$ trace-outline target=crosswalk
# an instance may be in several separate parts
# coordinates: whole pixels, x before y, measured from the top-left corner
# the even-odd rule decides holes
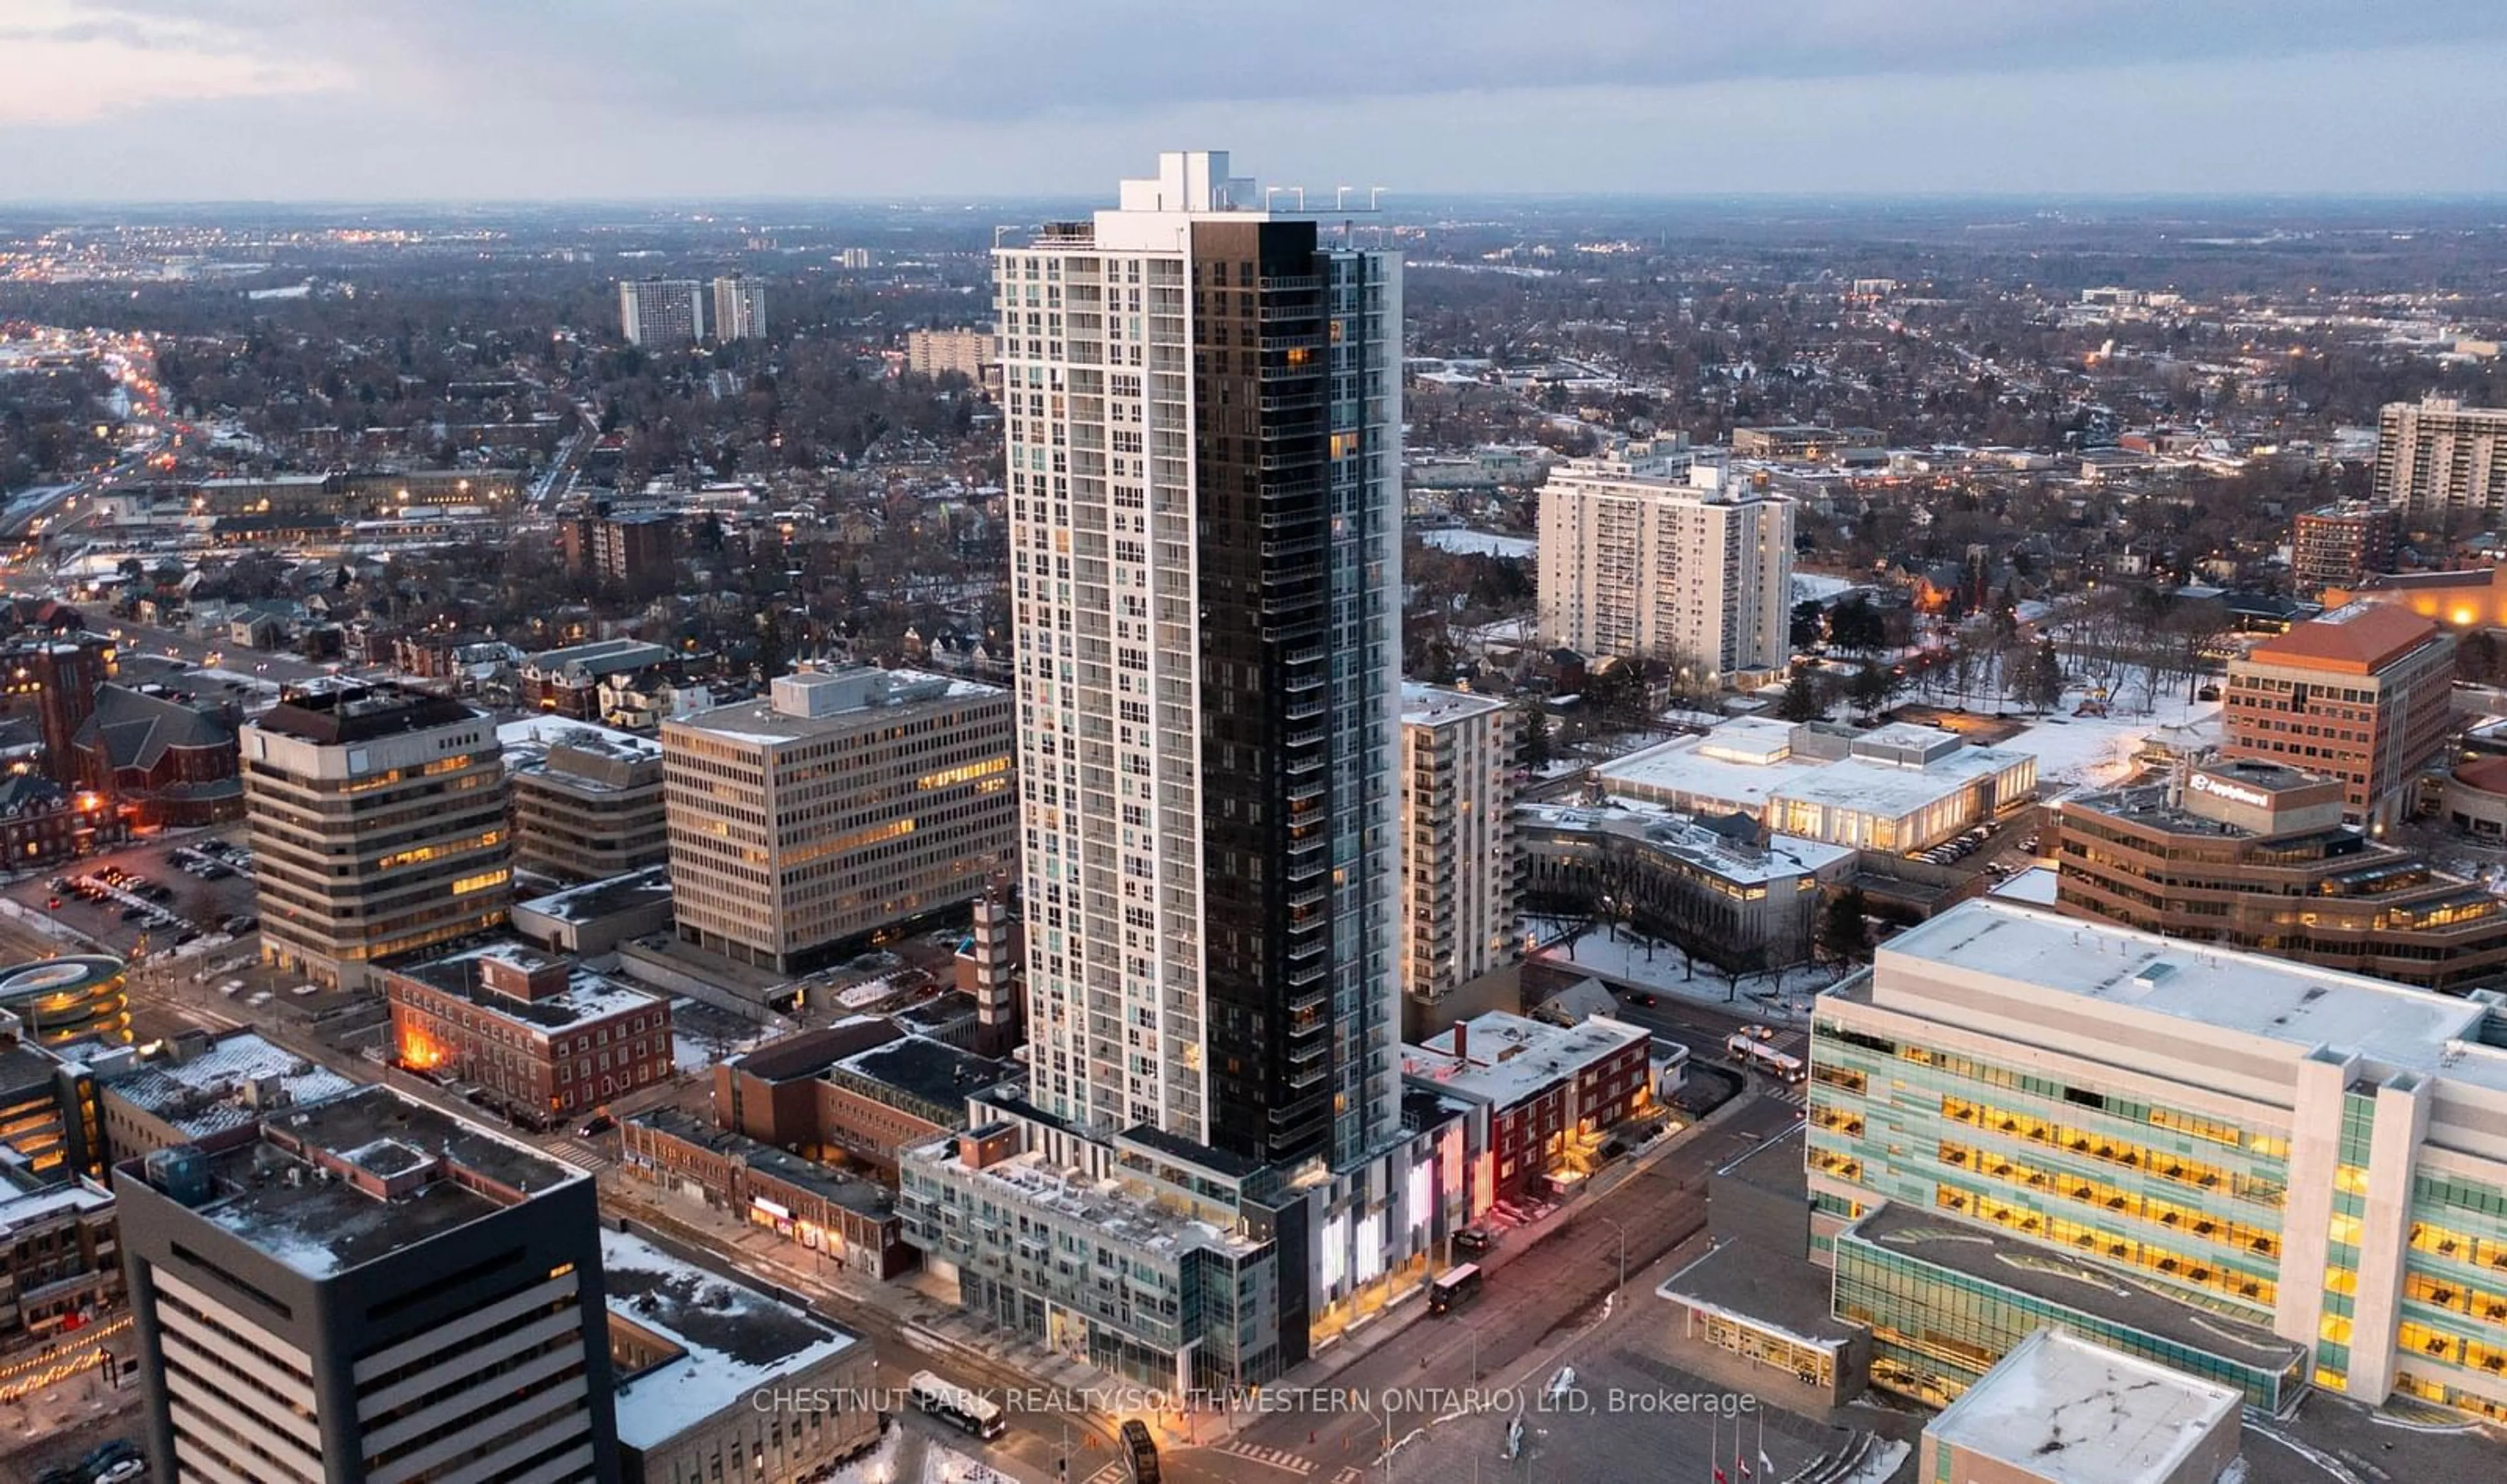
[[[1121,1462],[1111,1462],[1105,1465],[1084,1480],[1081,1484],[1129,1484],[1128,1469]]]
[[[1316,1466],[1314,1463],[1284,1449],[1239,1441],[1231,1441],[1220,1445],[1214,1450],[1302,1477],[1314,1473]]]
[[[550,1151],[563,1161],[588,1172],[597,1173],[610,1167],[616,1162],[600,1149],[576,1138],[561,1137],[550,1141]]]

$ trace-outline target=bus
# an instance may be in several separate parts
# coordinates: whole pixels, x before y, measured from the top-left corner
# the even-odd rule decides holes
[[[1798,1083],[1806,1078],[1806,1068],[1801,1059],[1776,1050],[1768,1042],[1744,1032],[1728,1036],[1726,1049],[1728,1058],[1747,1065],[1788,1083]]]
[[[1157,1449],[1146,1426],[1139,1420],[1127,1420],[1120,1426],[1119,1434],[1127,1465],[1134,1484],[1158,1484],[1161,1477]]]
[[[1429,1313],[1445,1314],[1469,1302],[1477,1295],[1481,1288],[1482,1271],[1476,1264],[1465,1263],[1452,1268],[1433,1282],[1429,1293]]]
[[[909,1379],[909,1396],[916,1408],[946,1422],[970,1434],[987,1440],[1001,1437],[1007,1429],[1001,1408],[973,1393],[927,1371],[918,1371]]]

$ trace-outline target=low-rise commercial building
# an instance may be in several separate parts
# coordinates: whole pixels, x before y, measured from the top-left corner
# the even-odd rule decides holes
[[[1467,1193],[1474,1209],[1528,1193],[1547,1197],[1594,1173],[1611,1131],[1643,1116],[1655,1106],[1650,1056],[1651,1033],[1641,1027],[1600,1017],[1563,1028],[1506,1012],[1489,1012],[1459,1023],[1424,1043],[1403,1048],[1402,1075],[1406,1086],[1435,1093],[1471,1110],[1465,1137]]]
[[[624,1484],[710,1484],[726,1478],[794,1484],[824,1477],[840,1463],[874,1445],[883,1432],[872,1349],[856,1337],[746,1286],[672,1256],[638,1237],[603,1227],[600,1243]]]
[[[1592,775],[1603,791],[1702,817],[1737,814],[1758,821],[1774,834],[1880,851],[1915,853],[2033,802],[2037,788],[2036,757],[2016,749],[1971,746],[1953,733],[1904,723],[1863,731],[1816,723],[1791,724],[1764,718],[1741,718],[1698,736],[1680,738],[1596,767]]]
[[[1915,1478],[1962,1484],[2216,1484],[2229,1476],[2239,1456],[2243,1399],[2235,1390],[2050,1328],[2032,1333],[1923,1430]]]
[[[2052,812],[2048,848],[2058,868],[2055,903],[2063,912],[2198,941],[2245,947],[2294,960],[2455,993],[2507,978],[2507,904],[2480,884],[2440,870],[2419,854],[2371,840],[2344,822],[2345,783],[2273,763],[2239,760],[2185,765],[2170,779],[2066,799]]]
[[[1860,852],[1849,847],[1786,836],[1768,836],[1753,821],[1744,832],[1726,832],[1656,806],[1615,800],[1592,805],[1527,804],[1516,811],[1524,899],[1544,911],[1624,920],[1737,966],[1753,962],[1778,966],[1807,959],[1827,894],[1854,877]]]
[[[508,940],[426,961],[386,964],[382,974],[392,1020],[394,1059],[403,1068],[444,1080],[473,1082],[519,1120],[537,1126],[600,1107],[615,1097],[667,1080],[674,1063],[669,1000],[582,968],[571,961]]]
[[[249,1136],[262,1118],[347,1094],[360,1085],[343,1074],[268,1040],[247,1027],[212,1035],[198,1031],[168,1037],[159,1055],[98,1067],[96,1094],[105,1140],[117,1162],[189,1143],[211,1149]]]
[[[598,720],[601,714],[601,684],[606,678],[642,673],[670,664],[675,657],[671,650],[659,644],[635,639],[617,638],[591,641],[528,656],[520,670],[520,700],[526,708],[581,721]]]
[[[884,1279],[911,1269],[916,1253],[906,1245],[896,1198],[876,1183],[727,1130],[714,1128],[675,1108],[667,1107],[633,1116],[622,1123],[622,1161],[629,1173],[657,1186],[665,1194],[714,1209],[772,1231],[844,1267]]]
[[[75,734],[82,784],[109,796],[133,824],[162,827],[205,825],[242,816],[244,801],[236,719],[221,706],[136,688],[108,683],[96,690],[93,709]]]
[[[629,940],[668,931],[672,921],[672,894],[667,865],[652,865],[641,870],[592,882],[516,903],[511,914],[515,934],[548,952],[585,959],[611,954]]]

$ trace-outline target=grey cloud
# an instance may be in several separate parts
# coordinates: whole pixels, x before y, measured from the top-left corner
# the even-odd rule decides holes
[[[2350,49],[2507,37],[2507,8],[2489,0],[1782,0],[1756,6],[1707,0],[1283,0],[1253,6],[1191,0],[836,0],[778,6],[738,0],[452,0],[373,8],[325,0],[116,0],[115,11],[198,21],[274,50],[306,48],[389,82],[440,88],[475,100],[518,89],[586,103],[709,117],[822,116],[879,110],[980,120],[1230,100],[1288,100],[1597,86],[1674,88],[1727,81],[1980,74],[2162,61],[2281,57]]]

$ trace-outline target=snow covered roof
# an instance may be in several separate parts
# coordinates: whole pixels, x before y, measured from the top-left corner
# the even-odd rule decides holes
[[[638,1237],[602,1227],[600,1234],[605,1291],[611,1318],[667,1341],[678,1355],[616,1382],[619,1441],[647,1453],[732,1408],[748,1405],[747,1398],[764,1387],[792,1384],[859,1344],[855,1337],[765,1295],[671,1255]]]
[[[1505,703],[1491,698],[1454,689],[1406,681],[1401,688],[1402,720],[1405,725],[1435,726],[1503,709]]]
[[[1558,1027],[1503,1011],[1491,1011],[1469,1020],[1422,1043],[1403,1047],[1403,1075],[1412,1081],[1434,1083],[1438,1090],[1504,1108],[1515,1105],[1628,1046],[1649,1041],[1652,1032],[1641,1027],[1598,1016],[1570,1027]]]
[[[2225,1430],[2226,1456],[2234,1456],[2243,1397],[2236,1390],[2090,1343],[2052,1327],[2038,1330],[2014,1348],[1926,1429],[1939,1443],[2006,1465],[2022,1476],[2062,1484],[2163,1484],[2177,1479],[2190,1457]]]
[[[278,1107],[315,1104],[350,1091],[360,1085],[348,1077],[274,1044],[248,1029],[226,1033],[191,1055],[142,1063],[127,1074],[106,1079],[108,1094],[195,1139],[248,1123]]]
[[[1854,755],[1827,762],[1792,754],[1764,764],[1732,760],[1733,742],[1759,747],[1779,723],[1748,717],[1702,736],[1677,739],[1595,767],[1594,778],[1606,791],[1646,799],[1763,815],[1770,799],[1798,800],[1880,817],[1901,818],[1968,790],[1983,779],[2033,767],[2032,753],[2000,747],[1961,747],[1922,767],[1898,766]]]

